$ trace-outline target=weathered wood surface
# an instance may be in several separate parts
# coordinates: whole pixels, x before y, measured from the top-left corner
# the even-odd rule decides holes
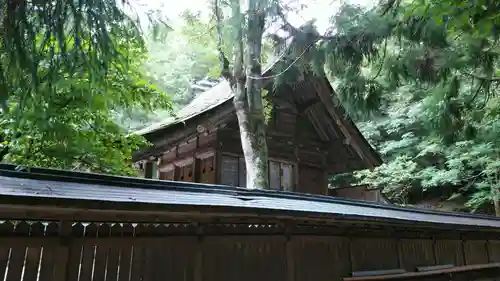
[[[404,281],[454,281],[473,280],[484,281],[492,279],[485,279],[500,276],[500,263],[490,263],[486,264],[459,266],[449,268],[432,270],[423,272],[410,272],[391,274],[376,275],[357,277],[349,277],[342,279],[345,281],[381,281],[385,280]]]
[[[498,240],[443,240],[435,239],[384,237],[377,238],[368,236],[351,238],[353,235],[308,235],[288,234],[277,232],[271,235],[273,226],[240,223],[214,226],[219,229],[225,229],[224,233],[205,235],[204,228],[185,223],[162,223],[146,224],[112,223],[48,222],[7,221],[0,224],[0,274],[6,281],[47,281],[60,280],[89,281],[94,280],[119,281],[180,280],[185,281],[238,280],[333,281],[347,278],[354,271],[388,270],[400,268],[414,272],[416,267],[444,264],[466,265],[470,266],[498,262]],[[252,229],[261,229],[260,233]]]
[[[260,130],[263,140],[265,136],[269,159],[281,163],[293,164],[293,187],[284,189],[282,182],[269,182],[272,190],[281,184],[281,190],[296,191],[304,193],[326,195],[328,191],[327,173],[342,173],[374,166],[379,162],[372,154],[376,154],[359,133],[352,122],[346,119],[346,116],[337,111],[330,97],[332,90],[324,85],[322,79],[310,77],[304,81],[280,86],[269,98],[268,102],[273,105],[265,129]],[[227,172],[222,166],[226,164],[215,156],[214,163],[215,174],[208,177],[202,176],[196,163],[200,153],[210,152],[220,155],[231,154],[239,157],[243,156],[241,137],[237,115],[233,110],[220,115],[214,108],[214,116],[199,117],[195,122],[188,122],[192,128],[195,124],[204,130],[183,129],[176,132],[177,137],[172,136],[173,132],[163,134],[153,133],[147,136],[155,145],[153,159],[159,158],[159,173],[150,177],[171,180],[171,176],[165,174],[167,166],[175,166],[176,170],[181,169],[179,176],[172,179],[179,181],[214,183],[244,187],[245,183],[237,177],[227,180]],[[191,176],[185,174],[186,166],[179,164],[191,159],[193,164]],[[273,169],[266,176],[273,177]],[[272,167],[270,162],[265,163]]]

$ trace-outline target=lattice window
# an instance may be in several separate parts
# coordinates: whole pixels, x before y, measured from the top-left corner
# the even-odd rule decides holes
[[[246,187],[246,172],[245,161],[243,157],[229,156],[221,156],[221,184],[233,186]],[[294,166],[291,164],[285,163],[278,161],[269,161],[269,181],[271,189],[276,190],[293,191],[294,181]]]

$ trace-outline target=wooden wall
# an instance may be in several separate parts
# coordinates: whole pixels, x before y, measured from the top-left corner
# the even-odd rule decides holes
[[[216,184],[216,158],[215,147],[217,134],[215,129],[211,131],[202,133],[190,137],[187,137],[164,151],[157,162],[156,170],[157,174],[153,177],[162,180],[169,180],[191,182],[209,183]]]
[[[0,276],[6,276],[6,281],[61,281],[66,280],[79,281],[102,280],[144,281],[163,280],[167,275],[169,280],[198,281],[240,280],[329,281],[338,281],[355,271],[402,269],[413,270],[418,266],[453,264],[466,265],[500,262],[500,240],[483,240],[475,238],[449,239],[377,237],[364,236],[356,237],[322,235],[316,232],[309,235],[289,234],[252,234],[252,228],[228,225],[228,229],[244,231],[237,234],[216,233],[205,235],[190,224],[167,224],[93,223],[87,224],[77,223],[63,224],[56,222],[22,222],[12,223],[7,221],[0,224]],[[273,227],[254,225],[258,229],[267,231]]]
[[[289,128],[285,131],[282,130],[278,132],[274,130],[275,126],[271,126],[267,134],[268,154],[270,158],[279,159],[292,162],[296,162],[298,158],[296,147],[296,141],[294,138],[294,130]],[[222,153],[226,153],[239,155],[243,154],[240,137],[239,129],[235,114],[224,126],[218,130],[217,140],[218,150]],[[291,118],[294,118],[293,115],[287,115]]]
[[[244,187],[245,171],[237,171],[238,178],[234,180],[224,181],[225,169],[224,157],[234,157],[240,170],[244,165],[239,129],[234,114],[227,123],[223,124],[215,130],[186,138],[163,152],[159,160],[157,169],[149,173],[142,171],[146,175],[153,174],[154,179],[221,184]],[[268,138],[268,149],[271,168],[271,172],[280,175],[270,175],[270,178],[280,178],[281,190],[294,191],[313,194],[327,195],[326,155],[322,151],[326,144],[319,142],[314,133],[301,131],[298,135],[296,116],[290,111],[279,111],[274,116],[269,127]],[[152,161],[144,161],[150,165]]]
[[[330,196],[347,198],[357,200],[369,201],[370,202],[388,203],[382,193],[380,189],[371,189],[367,186],[363,185],[359,185],[357,186],[346,187],[336,188],[330,188],[328,191],[328,195]]]
[[[307,83],[299,83],[293,87],[283,85],[268,98],[267,102],[272,103],[273,107],[271,111],[267,113],[267,143],[271,169],[269,176],[275,184],[271,184],[271,189],[296,191],[305,193],[326,195],[328,191],[328,172],[341,173],[363,168],[364,163],[350,145],[340,128],[341,124],[340,120],[333,120],[326,106],[318,93],[319,89]],[[240,136],[237,119],[235,113],[222,116],[217,122],[216,130],[207,135],[199,135],[175,144],[172,148],[167,150],[161,160],[159,178],[166,179],[197,181],[198,167],[196,161],[191,162],[192,167],[187,169],[194,169],[194,175],[185,175],[184,171],[171,173],[173,166],[178,167],[178,162],[196,158],[195,154],[204,149],[211,148],[215,155],[213,161],[215,169],[215,176],[209,177],[214,183],[244,187],[243,179],[245,171],[240,171],[242,153]],[[293,181],[293,188],[287,190],[284,185],[285,180],[275,180],[284,173],[282,165],[290,166],[293,173],[289,181]],[[226,164],[224,160],[233,163],[239,163],[236,168]],[[231,156],[235,159],[223,159]],[[228,181],[229,173],[233,177]],[[239,176],[235,176],[235,168]]]
[[[326,195],[328,186],[326,156],[327,144],[319,140],[316,133],[308,121],[306,116],[299,116],[291,110],[284,109],[282,110],[276,110],[268,124],[267,140],[268,150],[268,155],[271,161],[293,165],[293,178],[294,184],[293,191],[314,194]],[[243,154],[238,126],[235,115],[234,118],[218,130],[217,141],[217,150],[223,155],[237,156],[242,157]]]
[[[266,105],[267,139],[268,152],[269,157],[276,165],[270,164],[274,168],[270,174],[270,178],[276,178],[282,175],[272,175],[273,171],[278,171],[277,165],[289,165],[293,166],[293,191],[306,193],[326,195],[328,191],[328,173],[342,173],[373,166],[368,159],[364,159],[365,154],[353,148],[365,145],[354,142],[358,139],[353,136],[353,130],[340,119],[345,117],[332,102],[330,98],[331,89],[326,86],[324,78],[320,78],[313,76],[307,76],[302,79],[290,81],[281,85],[276,89],[267,88],[269,92],[264,101],[273,107],[269,113]],[[241,177],[228,180],[226,174],[234,174],[234,168],[223,172],[222,167],[228,166],[221,162],[222,156],[235,157],[227,162],[241,162],[242,152],[239,130],[236,115],[227,110],[233,110],[229,107],[223,109],[224,114],[217,112],[210,118],[211,126],[217,127],[215,135],[211,130],[210,137],[199,135],[175,144],[167,150],[162,158],[161,163],[172,169],[172,164],[179,167],[175,162],[184,161],[188,158],[197,158],[192,155],[205,148],[210,147],[215,154],[214,160],[215,176],[211,177],[215,183],[245,187],[241,179],[242,171],[237,172]],[[194,176],[184,175],[183,171],[177,176],[178,172],[170,173],[166,168],[160,169],[160,179],[189,180],[197,179],[197,162],[193,161]],[[240,169],[240,163],[236,169]],[[285,187],[281,186],[280,191]]]

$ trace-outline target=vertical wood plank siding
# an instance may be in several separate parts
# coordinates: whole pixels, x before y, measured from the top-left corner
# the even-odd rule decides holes
[[[225,233],[205,234],[191,224],[173,223],[136,224],[128,223],[100,223],[24,221],[0,222],[0,276],[6,281],[50,281],[57,280],[80,281],[102,280],[111,281],[151,281],[155,280],[192,281],[231,281],[235,280],[292,281],[339,281],[354,271],[385,270],[402,268],[413,272],[416,267],[447,264],[468,265],[500,261],[500,241],[463,238],[459,240],[383,237],[352,237],[319,233],[302,234],[284,233],[266,234],[265,230],[273,227],[268,225],[242,224],[234,225],[224,224],[216,227],[227,228]],[[260,229],[261,233],[257,234],[256,229]],[[67,232],[63,226],[68,225]]]

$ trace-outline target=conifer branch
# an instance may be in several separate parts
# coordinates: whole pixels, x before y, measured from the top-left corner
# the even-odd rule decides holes
[[[391,9],[393,9],[394,6],[396,6],[397,0],[389,0],[385,6],[381,14],[383,16],[387,14]]]
[[[387,44],[388,40],[386,37],[384,45],[384,49],[383,56],[381,60],[381,63],[377,72],[374,77],[369,80],[373,80],[371,81],[375,80],[381,74],[384,64],[385,58],[386,60],[387,50]]]
[[[262,80],[274,78],[278,77],[284,74],[294,66],[303,56],[312,45],[316,43],[316,41],[314,41],[305,48],[304,49],[299,56],[295,58],[293,62],[289,65],[282,71],[276,74],[267,76],[256,77],[252,76],[248,76],[247,78],[257,80]],[[284,55],[284,54],[278,59],[278,60],[285,56]]]
[[[311,41],[314,41],[314,43],[320,40],[333,40],[338,38],[337,36],[333,35],[320,35],[319,33],[305,32],[299,28],[297,28],[290,23],[286,18],[286,17],[282,11],[284,9],[280,7],[278,7],[277,16],[283,21],[284,25],[283,24],[283,29],[291,34],[291,36],[296,36],[299,34],[306,34],[310,36],[311,36]]]
[[[465,75],[467,75],[476,79],[485,81],[496,82],[500,82],[500,78],[499,76],[495,76],[489,77],[480,76],[470,73],[464,71],[460,71]]]

